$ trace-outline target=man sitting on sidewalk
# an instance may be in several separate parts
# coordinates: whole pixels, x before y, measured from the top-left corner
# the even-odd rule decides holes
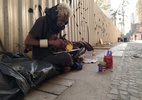
[[[71,67],[74,63],[72,56],[69,53],[65,52],[55,54],[53,53],[57,50],[61,50],[64,51],[69,41],[66,40],[61,38],[60,34],[61,32],[65,27],[65,26],[68,22],[69,18],[71,14],[71,8],[65,3],[61,3],[56,5],[48,9],[48,7],[45,12],[47,16],[43,16],[37,19],[34,25],[30,31],[26,38],[25,43],[28,46],[32,46],[32,54],[33,54],[32,58],[38,60],[45,61],[43,62],[48,62],[54,65],[55,66],[60,67],[61,70],[65,72],[69,72],[71,69]],[[76,43],[76,42],[72,45],[85,46],[90,49],[90,47],[92,51],[92,47],[93,46],[89,47],[90,45],[87,46],[85,42]],[[78,45],[79,44],[81,45]]]

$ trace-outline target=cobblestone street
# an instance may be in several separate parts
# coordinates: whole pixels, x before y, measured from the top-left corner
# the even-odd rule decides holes
[[[115,77],[112,80],[110,88],[111,89],[109,94],[106,96],[110,98],[110,100],[142,100],[142,60],[142,43],[136,42],[131,42],[133,43],[129,43],[125,44],[125,48],[121,46],[116,50],[123,51],[122,59],[120,60],[120,64],[119,67],[118,65],[115,73]]]

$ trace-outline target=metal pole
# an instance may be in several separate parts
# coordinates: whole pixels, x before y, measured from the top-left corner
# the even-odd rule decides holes
[[[125,31],[125,21],[124,23],[125,19],[124,17],[125,17],[124,5],[125,1],[123,0],[122,7],[122,32],[124,35]]]

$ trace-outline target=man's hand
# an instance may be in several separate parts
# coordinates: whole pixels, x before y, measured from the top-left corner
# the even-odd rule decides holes
[[[67,44],[64,40],[58,38],[55,40],[49,40],[49,44],[54,46],[58,48],[65,49],[65,48]]]

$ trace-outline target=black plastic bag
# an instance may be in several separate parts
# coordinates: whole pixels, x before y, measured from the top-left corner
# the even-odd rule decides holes
[[[28,93],[28,91],[42,82],[55,76],[59,74],[60,72],[56,70],[56,68],[51,64],[35,60],[30,60],[26,57],[19,55],[21,56],[18,56],[12,53],[4,53],[0,55],[0,100],[21,100],[22,97]]]

